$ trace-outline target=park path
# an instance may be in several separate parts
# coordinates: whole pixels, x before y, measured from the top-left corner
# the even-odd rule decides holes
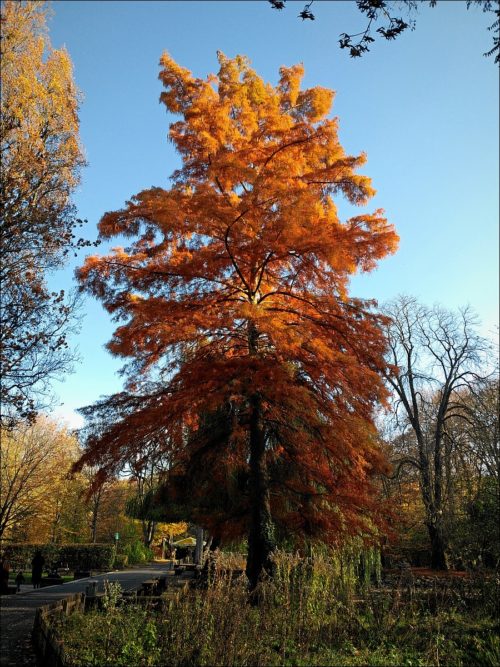
[[[34,651],[31,642],[31,633],[37,608],[78,592],[85,592],[89,579],[83,579],[55,586],[38,589],[24,590],[16,594],[1,596],[0,605],[0,627],[1,631],[0,650],[0,663],[1,667],[26,666],[32,666],[36,664]],[[90,578],[98,581],[98,591],[104,591],[104,580],[119,582],[124,590],[134,590],[140,587],[143,581],[166,572],[169,567],[169,563],[150,563],[133,569],[96,575]]]

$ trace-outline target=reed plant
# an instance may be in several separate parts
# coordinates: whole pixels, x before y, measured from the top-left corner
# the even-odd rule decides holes
[[[211,572],[207,587],[190,590],[169,601],[161,613],[145,607],[121,604],[114,589],[109,591],[105,611],[76,615],[62,621],[59,631],[72,665],[171,665],[181,667],[213,665],[244,666],[263,665],[404,665],[408,667],[452,665],[458,667],[500,665],[500,649],[494,585],[483,585],[481,581],[456,589],[452,584],[419,591],[411,580],[403,577],[391,588],[383,587],[377,579],[375,558],[370,576],[359,572],[358,560],[324,550],[307,557],[281,552],[275,553],[275,573],[272,579],[265,578],[259,583],[258,606],[249,602],[248,583],[244,575],[234,578],[223,559]]]

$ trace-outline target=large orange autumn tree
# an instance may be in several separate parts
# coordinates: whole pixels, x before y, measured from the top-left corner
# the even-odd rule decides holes
[[[200,498],[197,521],[223,535],[245,530],[248,537],[247,573],[253,587],[263,569],[270,571],[276,524],[332,542],[343,532],[366,531],[372,503],[370,477],[385,464],[374,443],[373,408],[383,398],[384,340],[372,303],[348,297],[349,275],[374,268],[378,260],[396,249],[397,235],[379,210],[340,222],[333,197],[342,194],[351,204],[364,205],[374,193],[369,178],[356,173],[366,157],[346,155],[337,137],[337,120],[328,118],[334,92],[318,87],[301,91],[302,66],[281,69],[277,87],[262,82],[244,57],[229,59],[219,52],[220,72],[204,80],[195,77],[166,54],[161,58],[162,102],[182,119],[170,126],[170,137],[182,157],[182,167],[173,174],[171,189],[153,188],[136,194],[123,210],[105,214],[98,227],[104,240],[121,234],[133,238],[129,248],[115,248],[111,255],[89,257],[78,273],[83,288],[100,299],[120,325],[109,344],[111,353],[128,359],[126,390],[83,411],[102,426],[88,441],[84,462],[100,463],[103,475],[120,467],[129,456],[156,437],[169,451],[174,471],[189,473],[190,464],[199,459],[212,486],[233,486],[238,512],[206,511]],[[222,413],[226,428],[206,427]],[[186,493],[196,497],[196,484]]]

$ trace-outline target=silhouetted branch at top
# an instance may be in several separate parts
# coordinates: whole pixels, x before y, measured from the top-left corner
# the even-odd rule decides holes
[[[364,30],[351,34],[344,32],[339,35],[339,44],[341,49],[348,49],[350,56],[354,58],[359,57],[370,50],[370,46],[375,40],[373,33],[377,33],[386,40],[393,40],[409,28],[414,31],[416,25],[416,21],[413,15],[423,3],[415,0],[402,0],[398,2],[388,2],[384,0],[356,0],[357,9],[367,18],[368,22]],[[500,43],[499,39],[500,21],[500,2],[496,0],[467,0],[466,4],[467,10],[473,5],[482,8],[482,12],[493,12],[495,19],[488,29],[493,35],[493,47],[482,55],[489,57],[495,55],[495,63],[500,64]],[[315,20],[315,16],[310,9],[315,0],[310,0],[304,6],[298,17],[303,19]],[[286,4],[286,0],[268,0],[274,10],[283,10]],[[429,8],[437,6],[437,0],[429,0]],[[400,15],[393,15],[395,12]]]

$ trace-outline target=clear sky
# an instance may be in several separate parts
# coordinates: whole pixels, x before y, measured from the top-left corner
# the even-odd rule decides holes
[[[121,208],[125,201],[140,190],[152,186],[169,187],[168,177],[181,161],[166,137],[172,119],[158,100],[162,89],[158,77],[158,60],[166,49],[178,63],[202,78],[217,70],[216,50],[248,56],[257,72],[267,81],[277,83],[279,66],[303,62],[306,71],[304,86],[326,86],[336,91],[333,114],[340,118],[340,138],[345,150],[353,155],[365,150],[369,159],[362,172],[372,177],[377,193],[367,210],[382,207],[402,238],[398,254],[382,261],[376,271],[352,279],[352,295],[385,301],[402,292],[415,295],[428,305],[437,302],[452,308],[471,303],[481,319],[483,332],[493,334],[498,322],[498,185],[499,179],[498,66],[481,54],[491,48],[492,36],[487,30],[491,17],[474,8],[467,11],[465,2],[440,1],[434,10],[422,2],[415,31],[401,35],[395,42],[377,41],[363,58],[354,60],[338,48],[338,34],[363,30],[366,23],[353,2],[314,2],[315,22],[297,19],[304,2],[288,2],[285,11],[275,12],[265,0],[180,2],[110,1],[55,1],[49,26],[53,47],[66,46],[73,61],[76,82],[82,92],[81,137],[89,161],[74,199],[80,217],[89,220],[83,235],[95,240],[97,223],[104,212]],[[71,340],[79,349],[81,361],[63,383],[53,384],[62,405],[55,411],[76,426],[75,409],[121,389],[120,363],[103,348],[115,327],[100,304],[89,298],[84,301],[81,332]],[[84,252],[65,269],[51,278],[51,287],[70,289],[74,268],[84,260]],[[351,213],[349,206],[338,207],[344,217]]]

